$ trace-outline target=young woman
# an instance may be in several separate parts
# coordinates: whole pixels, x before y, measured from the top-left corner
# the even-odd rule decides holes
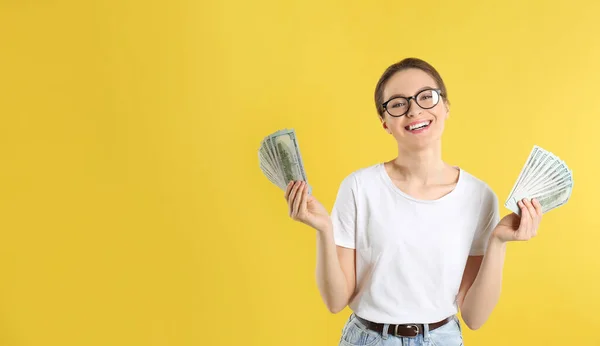
[[[488,318],[499,299],[507,242],[528,240],[536,235],[542,216],[541,205],[535,200],[520,201],[521,217],[512,212],[500,220],[497,196],[486,183],[465,171],[442,160],[442,136],[450,105],[445,84],[434,67],[420,59],[408,58],[390,66],[383,74],[375,88],[375,103],[383,129],[396,139],[398,154],[394,159],[358,169],[347,176],[341,183],[331,215],[312,195],[308,195],[306,183],[299,181],[289,182],[285,193],[290,217],[317,230],[317,256],[316,279],[323,300],[331,313],[338,313],[348,306],[353,311],[343,328],[340,345],[367,346],[417,345],[462,346],[461,326],[457,314],[459,310],[466,325],[473,330],[480,328]]]

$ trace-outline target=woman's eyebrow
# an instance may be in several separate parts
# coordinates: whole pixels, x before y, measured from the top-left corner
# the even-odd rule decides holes
[[[419,89],[412,95],[411,96],[415,95],[422,91],[426,89],[436,89],[438,88],[427,86],[426,86]],[[407,97],[406,95],[399,93],[401,94],[394,94],[389,97],[388,100],[397,97],[402,97],[406,98]]]

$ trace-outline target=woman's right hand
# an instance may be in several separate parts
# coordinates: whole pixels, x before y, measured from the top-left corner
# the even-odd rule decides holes
[[[290,181],[286,188],[285,195],[288,205],[289,216],[295,221],[299,221],[319,231],[324,231],[331,227],[331,220],[327,211],[321,203],[313,196],[308,194],[308,187],[305,181]]]

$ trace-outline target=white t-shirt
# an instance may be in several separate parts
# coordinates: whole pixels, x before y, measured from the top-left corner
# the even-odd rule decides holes
[[[456,300],[468,255],[484,255],[490,234],[499,221],[498,201],[496,195],[487,184],[461,169],[457,184],[453,191],[436,200],[419,200],[408,195],[395,186],[386,171],[382,162],[350,173],[341,183],[332,212],[333,230],[336,245],[356,250],[356,295],[348,305],[358,316],[374,322],[395,324],[408,323],[431,323],[439,321],[458,312]]]

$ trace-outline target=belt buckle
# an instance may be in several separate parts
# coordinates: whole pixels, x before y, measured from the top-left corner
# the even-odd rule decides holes
[[[410,324],[412,325],[406,325],[406,327],[414,328],[412,329],[415,331],[415,335],[413,336],[407,336],[410,337],[416,337],[419,335],[420,331],[420,330],[419,326],[415,324]],[[395,334],[393,335],[397,337],[402,335],[398,335],[398,327],[401,325],[395,325],[394,333]]]

